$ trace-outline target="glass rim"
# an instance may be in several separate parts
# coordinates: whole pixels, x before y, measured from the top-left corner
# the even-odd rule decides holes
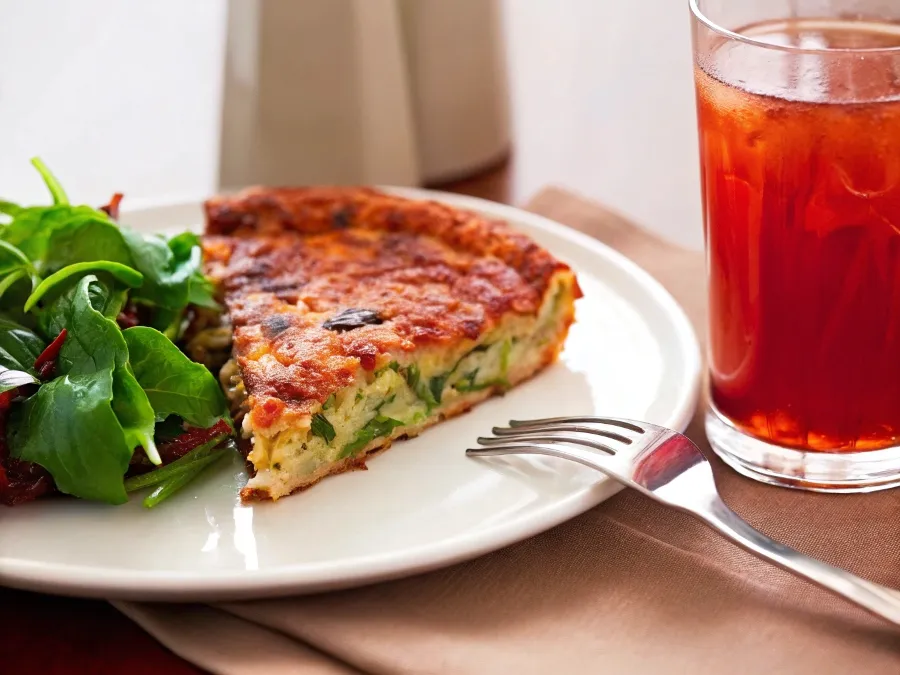
[[[688,0],[693,17],[712,31],[723,37],[761,48],[799,54],[839,55],[844,54],[900,54],[900,45],[893,47],[859,48],[810,48],[776,44],[757,39],[728,29],[711,20],[699,7],[699,0]]]

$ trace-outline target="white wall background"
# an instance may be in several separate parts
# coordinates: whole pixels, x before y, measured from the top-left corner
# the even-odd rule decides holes
[[[690,15],[687,0],[504,0],[507,32],[516,158],[515,199],[518,204],[549,182],[569,187],[615,208],[637,222],[680,243],[698,248],[702,245],[698,158],[690,40]]]
[[[74,201],[103,204],[112,191],[124,192],[128,203],[161,195],[200,196],[215,188],[226,4],[221,0],[0,0],[0,198],[44,204],[48,198],[36,173],[27,162],[38,154],[55,172]]]
[[[158,196],[198,197],[216,188],[226,0],[155,0],[146,3],[121,0],[0,0],[0,197],[27,202],[47,199],[27,161],[39,154],[58,175],[74,199],[98,204],[116,190],[124,192],[129,204]],[[669,238],[699,248],[701,233],[687,3],[682,0],[504,0],[516,155],[513,197],[520,204],[548,182],[563,185],[603,202]]]

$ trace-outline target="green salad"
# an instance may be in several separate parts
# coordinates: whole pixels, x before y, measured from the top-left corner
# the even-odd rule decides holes
[[[178,346],[195,311],[218,311],[214,288],[203,274],[199,239],[189,231],[169,237],[140,233],[118,222],[118,193],[105,208],[71,204],[62,186],[38,158],[31,161],[48,187],[53,204],[28,207],[0,200],[0,504],[15,505],[53,492],[117,505],[128,501],[131,491],[150,489],[143,504],[152,508],[195,478],[200,472],[233,450],[232,425],[225,398],[213,372],[188,358]]]

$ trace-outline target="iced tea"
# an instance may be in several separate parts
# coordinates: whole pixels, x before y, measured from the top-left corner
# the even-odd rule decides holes
[[[718,412],[746,434],[777,445],[806,450],[841,452],[879,449],[900,444],[900,71],[897,56],[877,51],[900,46],[900,27],[894,24],[814,20],[761,23],[738,31],[772,43],[809,48],[810,52],[780,59],[739,41],[725,41],[696,66],[704,212],[710,288],[709,356],[711,401]],[[859,58],[827,59],[816,49],[869,49]]]

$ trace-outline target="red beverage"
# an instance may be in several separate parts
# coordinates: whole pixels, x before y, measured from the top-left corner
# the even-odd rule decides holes
[[[775,55],[739,41],[724,42],[696,67],[703,196],[710,290],[709,357],[711,400],[717,411],[743,432],[773,444],[806,450],[850,452],[900,445],[900,78],[896,55],[873,51],[856,58],[830,59],[820,53]],[[813,49],[881,49],[900,46],[900,25],[818,20],[756,24],[739,32],[767,42]]]

